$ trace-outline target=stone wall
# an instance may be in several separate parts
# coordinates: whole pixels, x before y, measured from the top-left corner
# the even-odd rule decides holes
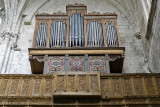
[[[32,44],[34,31],[35,23],[35,14],[40,13],[45,13],[52,14],[55,12],[59,11],[66,12],[66,5],[69,4],[76,4],[74,3],[85,4],[87,7],[87,13],[92,12],[94,11],[102,13],[108,12],[109,13],[114,13],[118,14],[118,26],[120,34],[120,38],[122,43],[122,46],[126,48],[125,58],[124,63],[123,73],[141,73],[148,72],[145,70],[146,64],[144,61],[144,56],[143,41],[135,36],[137,32],[138,31],[136,30],[141,28],[138,26],[142,24],[133,24],[131,20],[132,18],[136,23],[136,19],[134,19],[134,17],[129,18],[129,16],[131,12],[127,12],[128,10],[124,7],[123,6],[118,8],[115,6],[111,4],[110,0],[59,0],[29,0],[29,1],[25,7],[22,12],[22,15],[25,16],[22,20],[19,30],[19,34],[16,48],[11,48],[7,63],[7,67],[3,73],[8,74],[29,74],[31,73],[30,64],[28,58],[28,48],[31,48]],[[140,7],[131,10],[136,12],[139,11],[141,5],[137,5]],[[25,25],[24,23],[29,23],[29,25]],[[116,0],[112,0],[113,2],[117,2]],[[144,24],[143,23],[142,27],[146,25]],[[2,55],[0,53],[0,59]],[[3,50],[3,45],[1,49]]]
[[[149,69],[151,72],[158,73],[160,72],[160,4],[159,6],[160,2],[159,0],[157,0],[156,11],[153,22],[152,30],[152,34],[150,39],[149,42],[150,43],[149,48],[150,49],[149,52],[149,59],[148,63],[149,65]]]

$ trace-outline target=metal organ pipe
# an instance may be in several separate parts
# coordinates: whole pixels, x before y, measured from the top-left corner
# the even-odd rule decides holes
[[[103,40],[102,25],[102,24],[96,21],[92,21],[88,23],[87,24],[87,37],[88,41],[87,39],[88,45],[88,47],[95,47],[93,46],[99,47],[104,46]]]
[[[61,21],[55,21],[57,22],[53,22],[51,25],[50,40],[50,48],[55,47],[65,47],[66,39],[66,23],[64,23]]]
[[[37,30],[36,39],[35,43],[35,47],[46,47],[46,40],[48,33],[48,28],[46,23],[41,23]]]
[[[118,42],[117,31],[113,23],[112,22],[108,22],[106,29],[106,34],[107,44],[109,47],[116,46],[117,47],[118,46]]]
[[[69,42],[69,47],[80,46],[84,46],[84,25],[83,20],[84,20],[82,16],[80,16],[82,15],[78,13],[74,13],[70,18],[70,27]]]

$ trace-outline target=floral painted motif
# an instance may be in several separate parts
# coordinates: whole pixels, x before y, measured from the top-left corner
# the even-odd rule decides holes
[[[49,71],[64,71],[64,57],[62,56],[52,56],[54,57],[49,57]]]
[[[84,57],[82,56],[71,56],[70,59],[70,70],[73,71],[84,71]]]

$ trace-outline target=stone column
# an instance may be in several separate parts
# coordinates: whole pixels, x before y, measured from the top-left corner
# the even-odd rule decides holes
[[[0,61],[0,72],[2,75],[2,69],[4,65],[4,61],[7,53],[8,47],[10,40],[11,34],[7,32],[8,33],[4,33],[3,37],[4,35],[4,40],[1,52]]]

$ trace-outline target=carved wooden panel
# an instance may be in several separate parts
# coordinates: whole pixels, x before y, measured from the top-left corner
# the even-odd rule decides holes
[[[22,87],[21,96],[28,96],[30,93],[30,80],[31,82],[30,78],[28,79],[23,79],[22,82]]]
[[[2,96],[6,95],[7,91],[7,87],[8,85],[9,79],[1,79],[0,94],[0,96]]]
[[[98,92],[99,90],[99,85],[97,75],[90,75],[90,91],[93,92]]]
[[[121,80],[118,78],[112,78],[112,88],[113,94],[112,92],[113,96],[122,96],[122,91],[121,84]]]
[[[55,96],[64,95],[77,95],[75,96],[84,95],[100,95],[100,77],[98,72],[94,73],[87,73],[81,72],[77,73],[75,72],[62,73],[60,75],[57,71],[57,74],[55,78],[55,83],[54,81],[55,89],[54,94]]]
[[[70,56],[70,71],[84,71],[84,56]]]
[[[146,89],[148,93],[148,95],[155,95],[156,93],[156,91],[155,86],[154,86],[152,77],[150,78],[145,78],[145,82],[146,86],[145,84],[146,88]]]
[[[88,57],[90,58],[90,71],[105,71],[105,63],[104,56],[92,56]]]
[[[112,91],[111,93],[110,83],[110,79],[106,78],[108,79],[101,79],[101,93],[102,97],[106,97],[111,96]]]
[[[78,78],[78,92],[86,92],[87,91],[87,87],[86,89],[87,85],[87,79],[86,75],[79,75]]]
[[[144,90],[142,80],[142,78],[138,77],[136,78],[134,78],[134,88],[137,96],[138,95],[144,95]]]
[[[64,71],[64,56],[51,56],[53,57],[49,57],[49,71]]]
[[[64,75],[58,75],[56,76],[55,85],[55,91],[58,92],[64,92],[65,90],[65,85],[66,79]]]
[[[155,78],[156,83],[159,94],[160,96],[160,77],[156,77],[158,78]]]
[[[19,84],[20,86],[19,81],[21,80],[17,79],[13,79],[12,78],[10,87],[9,92],[9,96],[17,96],[19,93],[18,94],[19,90]]]
[[[124,92],[125,96],[130,96],[134,95],[133,90],[133,85],[131,79],[132,78],[125,78],[123,79],[124,87]]]
[[[33,96],[40,96],[41,94],[41,79],[34,79],[34,83],[32,93]]]
[[[51,78],[45,78],[44,83],[44,96],[50,96],[52,93],[52,89],[53,91],[52,87],[53,89],[53,79]]]
[[[76,79],[75,75],[68,75],[67,80],[67,92],[75,92],[76,90]]]

